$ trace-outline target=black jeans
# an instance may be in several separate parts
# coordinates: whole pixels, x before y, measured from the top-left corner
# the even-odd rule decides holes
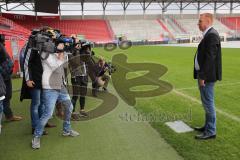
[[[10,118],[13,117],[13,113],[10,107],[10,101],[12,97],[12,81],[10,78],[9,80],[5,80],[4,82],[6,87],[6,92],[5,99],[3,101],[3,111],[5,115],[6,118]]]
[[[76,102],[77,102],[79,96],[81,98],[79,99],[80,105],[80,109],[83,110],[85,106],[85,97],[87,93],[87,89],[88,77],[86,76],[78,76],[75,78],[71,78],[71,81],[73,89],[73,94],[72,98],[73,112],[75,111]]]

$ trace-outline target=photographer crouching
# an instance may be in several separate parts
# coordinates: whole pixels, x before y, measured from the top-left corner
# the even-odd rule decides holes
[[[96,65],[95,63],[94,70],[96,78],[95,83],[96,83],[97,91],[101,86],[104,91],[108,91],[107,89],[108,83],[111,78],[111,68],[105,61],[103,57],[101,57],[98,61],[98,62]],[[107,70],[109,75],[106,74]]]

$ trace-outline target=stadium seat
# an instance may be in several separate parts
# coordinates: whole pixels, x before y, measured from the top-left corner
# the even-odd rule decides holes
[[[64,20],[54,21],[48,20],[30,21],[26,21],[28,20],[22,21],[18,21],[16,20],[15,22],[31,30],[31,29],[38,28],[44,26],[48,26],[61,30],[62,33],[68,36],[72,35],[70,34],[75,34],[84,35],[85,38],[91,41],[104,43],[105,42],[110,42],[114,39],[112,39],[113,36],[110,28],[105,20]]]

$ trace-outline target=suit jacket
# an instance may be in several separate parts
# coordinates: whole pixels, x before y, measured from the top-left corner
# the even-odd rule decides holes
[[[198,46],[197,53],[197,59],[200,69],[198,72],[195,68],[195,63],[194,66],[194,79],[198,79],[199,78],[206,81],[207,82],[214,82],[222,79],[222,66],[221,49],[221,45],[220,38],[218,33],[214,28],[210,28]],[[195,56],[194,59],[195,61]]]

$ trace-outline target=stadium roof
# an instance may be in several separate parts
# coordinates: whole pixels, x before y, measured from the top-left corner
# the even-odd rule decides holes
[[[119,3],[124,11],[124,12],[128,9],[129,5],[136,3],[140,4],[143,12],[145,15],[145,11],[150,8],[149,6],[154,3],[159,5],[160,6],[160,10],[162,10],[162,14],[166,12],[167,10],[171,10],[171,6],[172,4],[176,4],[175,9],[177,8],[182,14],[182,11],[186,9],[187,7],[192,5],[194,10],[201,11],[199,10],[203,10],[207,7],[206,6],[210,8],[210,10],[214,10],[214,13],[217,13],[217,10],[219,10],[223,7],[224,7],[233,14],[233,10],[238,10],[240,6],[240,0],[59,0],[61,5],[58,10],[59,12],[60,17],[63,10],[64,11],[75,11],[76,5],[74,7],[74,4],[78,4],[80,5],[77,9],[77,10],[86,11],[85,4],[89,3],[101,3],[101,7],[104,14],[105,16],[105,12],[108,5],[114,3]],[[8,12],[9,11],[31,11],[36,13],[34,14],[37,15],[37,12],[35,12],[35,5],[34,4],[35,0],[0,0],[0,12],[4,11]],[[67,10],[62,7],[63,5],[68,3],[73,3],[73,6],[71,10],[71,8]],[[19,6],[23,8],[19,9],[18,8],[20,7]]]
[[[211,3],[215,2],[220,3],[227,3],[236,2],[240,3],[240,1],[238,0],[59,0],[60,2],[65,3],[74,3],[87,2],[85,3],[92,2],[161,2],[172,3],[181,2],[198,3]],[[11,3],[25,3],[34,2],[34,0],[0,0],[0,2]]]
[[[197,3],[198,2],[203,3],[212,2],[210,3],[214,2],[225,3],[235,2],[239,2],[239,0],[130,0],[128,1],[135,2],[144,2],[142,1],[148,2],[152,1],[157,2],[188,2],[195,3],[193,2]],[[83,1],[86,2],[101,2],[105,1],[110,2],[123,2],[128,0],[58,0],[61,2],[68,2],[75,3]],[[34,0],[0,0],[0,2],[13,3],[21,3],[34,2]]]

